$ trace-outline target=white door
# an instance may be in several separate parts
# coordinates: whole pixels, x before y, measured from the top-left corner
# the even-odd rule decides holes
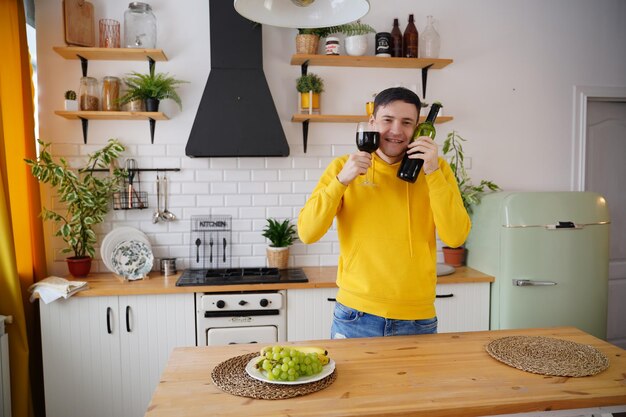
[[[113,417],[122,416],[121,397],[120,353],[118,317],[118,297],[73,297],[67,300],[58,300],[48,304],[40,303],[44,381],[47,417]]]
[[[599,99],[590,99],[587,103],[587,127],[585,147],[585,190],[599,193],[606,198],[611,219],[610,232],[609,291],[607,331],[607,341],[626,349],[626,304],[622,301],[626,299],[626,132],[626,102],[614,101],[603,101]]]
[[[317,289],[287,290],[287,340],[292,341],[298,341],[324,339],[330,339],[330,332],[331,328],[337,288],[315,288]]]
[[[133,417],[143,417],[173,348],[185,346],[195,346],[195,322],[194,293],[180,294],[119,296],[119,325],[121,352],[121,376],[122,416]]]

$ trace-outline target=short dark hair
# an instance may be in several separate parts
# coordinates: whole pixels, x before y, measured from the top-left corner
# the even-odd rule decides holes
[[[381,106],[385,106],[395,101],[402,101],[410,104],[414,104],[419,115],[421,108],[421,102],[418,96],[412,91],[403,87],[392,87],[381,91],[376,95],[374,103],[374,115],[376,114],[379,107]]]

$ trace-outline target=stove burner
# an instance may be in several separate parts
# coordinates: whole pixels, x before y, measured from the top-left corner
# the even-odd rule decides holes
[[[301,268],[282,269],[261,267],[259,268],[232,268],[210,269],[188,269],[183,271],[175,286],[199,286],[222,285],[273,283],[308,282],[308,279]]]

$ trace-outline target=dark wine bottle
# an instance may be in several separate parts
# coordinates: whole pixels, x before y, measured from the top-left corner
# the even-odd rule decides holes
[[[393,43],[392,52],[392,57],[403,57],[403,36],[399,26],[398,18],[394,18],[393,28],[391,32],[392,38],[392,45]]]
[[[403,56],[409,58],[418,58],[418,32],[416,27],[414,23],[414,19],[413,14],[410,14],[407,26],[404,32],[403,39]]]
[[[432,105],[429,113],[425,121],[419,124],[414,131],[411,141],[412,142],[421,136],[427,136],[434,140],[436,134],[436,130],[434,124],[439,111],[442,106],[439,102],[432,103]],[[408,153],[406,153],[403,158],[397,173],[397,177],[405,181],[413,183],[415,182],[422,167],[424,162],[423,159],[410,159]]]

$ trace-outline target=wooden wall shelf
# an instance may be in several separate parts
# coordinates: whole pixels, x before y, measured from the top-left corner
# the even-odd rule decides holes
[[[55,111],[55,114],[65,118],[74,120],[78,119],[97,120],[170,120],[163,112],[137,112],[115,111]]]
[[[166,61],[168,60],[164,52],[160,49],[146,49],[124,48],[104,48],[82,47],[53,47],[53,50],[65,59],[80,59],[80,57],[89,60],[110,60],[133,61],[138,61],[151,59],[154,61]]]
[[[420,69],[428,67],[431,69],[441,69],[452,63],[452,59],[409,58],[391,57],[361,56],[328,55],[315,54],[294,54],[291,59],[291,65],[331,66],[354,67],[396,68]]]
[[[293,114],[291,121],[301,123],[305,122],[318,123],[355,123],[368,121],[369,117],[365,115],[339,115],[317,114]],[[435,124],[444,123],[453,120],[453,116],[438,116]],[[425,121],[426,117],[421,115],[420,122]]]

